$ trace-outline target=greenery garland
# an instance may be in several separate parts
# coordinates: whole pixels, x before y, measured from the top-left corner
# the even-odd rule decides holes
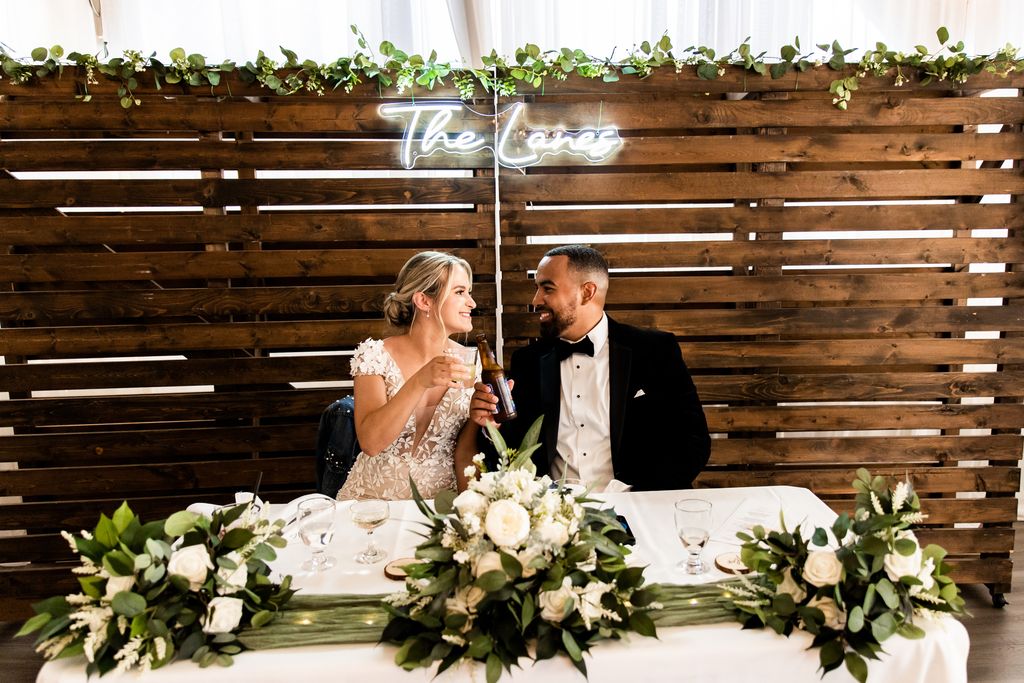
[[[425,57],[405,52],[386,39],[380,44],[378,57],[356,25],[350,27],[357,37],[358,51],[329,63],[300,60],[294,51],[281,47],[285,62],[279,63],[260,50],[255,60],[239,65],[229,60],[211,65],[202,54],[187,54],[181,47],[171,50],[169,63],[157,59],[155,51],[147,58],[138,50],[124,50],[123,55],[101,62],[98,54],[72,52],[65,56],[61,45],[33,49],[30,61],[15,58],[0,47],[2,70],[13,84],[26,84],[63,76],[65,66],[76,66],[76,99],[91,100],[90,85],[98,85],[97,72],[119,83],[118,94],[122,108],[142,105],[136,92],[143,77],[150,78],[158,91],[164,83],[215,88],[220,85],[224,74],[236,72],[244,83],[257,83],[281,96],[305,91],[323,96],[328,88],[349,91],[363,82],[375,82],[379,91],[394,85],[399,94],[418,86],[431,90],[450,77],[463,101],[475,97],[478,87],[501,96],[515,96],[520,83],[540,89],[547,78],[563,81],[571,74],[612,83],[629,74],[644,79],[657,69],[671,67],[678,73],[685,67],[695,67],[698,78],[712,81],[724,75],[727,67],[733,66],[777,80],[792,71],[802,72],[823,65],[840,72],[853,65],[845,60],[854,49],[844,49],[836,40],[802,53],[799,37],[780,48],[779,57],[766,58],[766,53],[752,54],[748,38],[724,56],[705,46],[690,46],[676,53],[667,32],[654,42],[644,41],[620,61],[592,56],[579,49],[542,50],[532,43],[516,50],[513,59],[500,56],[494,51],[482,58],[485,69],[461,68],[437,60],[436,51]],[[1018,59],[1018,48],[1008,44],[992,54],[968,56],[961,41],[951,45],[948,30],[942,26],[936,33],[941,47],[934,53],[919,44],[911,51],[893,51],[880,41],[857,62],[854,74],[831,81],[832,104],[845,111],[862,77],[883,77],[895,71],[895,86],[900,86],[916,74],[924,86],[934,80],[962,83],[975,74],[990,73],[1005,77],[1024,70],[1024,59]]]

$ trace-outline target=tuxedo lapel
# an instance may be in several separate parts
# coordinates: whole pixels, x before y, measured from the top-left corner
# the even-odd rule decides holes
[[[540,356],[539,362],[540,380],[540,393],[544,418],[542,431],[543,435],[542,439],[549,465],[553,462],[557,453],[558,431],[560,416],[560,363],[553,348]]]
[[[609,319],[609,386],[610,400],[609,411],[611,448],[613,459],[619,452],[623,429],[624,417],[632,358],[632,349],[622,343],[618,330],[618,326],[613,320]]]

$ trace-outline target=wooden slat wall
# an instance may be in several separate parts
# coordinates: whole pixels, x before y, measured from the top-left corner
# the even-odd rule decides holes
[[[230,96],[142,92],[144,105],[123,111],[105,82],[88,104],[72,100],[72,82],[21,89],[0,80],[0,308],[1,400],[0,477],[0,613],[22,614],[28,600],[69,587],[68,552],[57,530],[84,528],[125,498],[146,517],[164,515],[194,500],[225,501],[263,476],[261,491],[274,501],[312,488],[312,448],[319,412],[345,389],[307,382],[346,382],[349,352],[361,339],[386,333],[378,309],[401,263],[419,249],[454,250],[475,265],[476,328],[495,335],[496,271],[501,271],[505,354],[535,335],[530,272],[550,244],[583,241],[601,246],[614,270],[608,311],[619,320],[674,331],[701,392],[716,440],[701,486],[776,484],[808,486],[839,510],[850,508],[850,481],[857,466],[914,479],[930,517],[925,535],[957,556],[959,579],[1008,589],[1024,417],[1024,274],[1023,213],[1024,101],[1019,90],[979,98],[982,88],[1024,88],[1024,76],[973,78],[964,89],[866,80],[847,113],[833,109],[826,91],[834,73],[821,69],[773,81],[731,71],[714,83],[663,70],[646,79],[609,84],[573,78],[498,104],[529,103],[524,120],[531,128],[617,125],[625,143],[614,157],[597,164],[551,155],[535,168],[499,173],[501,205],[495,208],[491,154],[430,155],[411,173],[396,174],[401,123],[379,116],[380,93],[365,84],[350,95],[278,98],[232,80]],[[486,134],[490,120],[463,112],[458,124]],[[494,253],[495,210],[502,235],[500,255]],[[304,179],[277,176],[263,172],[301,171]],[[494,102],[476,101],[476,112],[493,112]]]
[[[145,519],[167,514],[195,500],[227,501],[262,477],[261,496],[280,503],[314,488],[313,448],[319,415],[328,403],[349,391],[349,353],[362,339],[389,333],[378,311],[404,260],[424,249],[450,250],[468,259],[475,268],[476,327],[494,336],[495,279],[493,178],[479,171],[493,166],[486,155],[436,161],[437,173],[403,173],[396,152],[402,126],[376,115],[379,99],[311,98],[266,101],[153,98],[127,114],[114,99],[99,97],[86,106],[68,96],[30,94],[0,101],[0,283],[0,355],[0,387],[11,399],[0,402],[0,461],[17,465],[0,473],[0,613],[23,612],[26,601],[74,584],[65,562],[71,557],[57,530],[85,528],[126,498]],[[174,177],[153,177],[153,171],[174,172]],[[381,140],[359,140],[368,130]],[[302,179],[280,175],[301,170]]]
[[[603,125],[617,125],[624,142],[620,153],[596,167],[555,156],[523,173],[507,170],[501,178],[502,272],[506,350],[535,336],[536,319],[524,305],[533,294],[531,270],[551,245],[581,241],[601,247],[613,271],[608,306],[610,315],[623,322],[667,329],[676,335],[706,407],[713,439],[711,464],[697,482],[708,487],[777,484],[809,487],[840,511],[852,509],[852,480],[857,467],[913,480],[930,516],[923,539],[944,544],[955,556],[958,579],[1009,588],[1024,417],[1021,279],[1024,178],[1019,167],[1024,153],[1024,101],[1018,89],[983,98],[979,92],[896,91],[859,93],[847,113],[836,112],[822,88],[799,88],[760,93],[635,92],[601,96],[547,94],[529,106],[530,125],[592,125],[599,113]]]

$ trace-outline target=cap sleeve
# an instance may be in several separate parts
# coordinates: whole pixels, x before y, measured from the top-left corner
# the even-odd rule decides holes
[[[353,377],[364,375],[385,375],[386,361],[383,340],[368,338],[358,345],[351,360],[350,370]]]

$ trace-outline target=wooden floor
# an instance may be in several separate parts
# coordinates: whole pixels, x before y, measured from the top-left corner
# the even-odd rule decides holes
[[[1014,569],[1013,584],[1016,591],[1007,596],[1010,604],[1002,609],[993,608],[987,590],[981,586],[965,586],[964,593],[971,616],[963,620],[970,635],[971,645],[968,666],[968,680],[972,683],[1002,683],[1022,680],[1024,673],[1024,562],[1016,562]],[[31,638],[11,639],[21,625],[13,622],[0,622],[0,682],[5,683],[32,683],[43,662],[33,651]],[[1018,526],[1015,548],[1024,548],[1024,524]]]

